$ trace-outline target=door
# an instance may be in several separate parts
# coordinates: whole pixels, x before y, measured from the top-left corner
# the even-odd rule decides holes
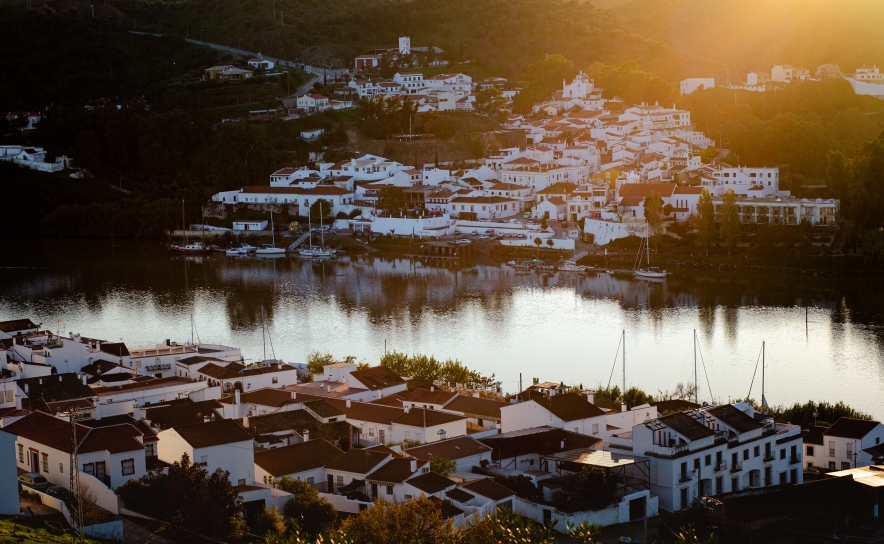
[[[629,502],[629,516],[630,521],[644,519],[646,512],[645,513],[646,505],[646,497],[642,496],[641,498],[634,499]]]
[[[328,476],[327,474],[327,493],[334,493],[334,484],[333,475],[329,474]]]
[[[385,444],[385,430],[381,429],[379,429],[378,434],[380,444]]]
[[[30,452],[31,460],[31,472],[35,473],[40,472],[39,468],[38,457],[38,453],[33,451]]]
[[[543,509],[543,523],[546,524],[550,523],[552,519],[552,511],[547,509]]]
[[[378,496],[378,487],[377,483],[372,483],[371,486],[371,495],[372,499],[376,499]]]
[[[95,472],[94,476],[100,480],[104,481],[106,476],[105,467],[105,461],[95,462]]]

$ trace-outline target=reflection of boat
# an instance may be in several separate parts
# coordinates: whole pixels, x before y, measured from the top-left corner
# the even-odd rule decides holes
[[[298,249],[299,256],[310,257],[327,257],[333,255],[334,251],[327,248],[318,247],[310,246],[310,247]]]
[[[262,244],[262,246],[256,250],[256,254],[261,255],[281,255],[285,253],[285,249],[275,247],[275,230],[273,226],[273,219],[272,210],[270,211],[271,225],[272,241],[272,245]]]
[[[662,279],[667,277],[667,272],[656,267],[651,267],[650,264],[649,237],[649,231],[646,223],[646,237],[641,239],[641,241],[633,272],[635,277],[646,279]],[[641,268],[642,252],[643,248],[645,250],[646,258],[646,263],[645,267]]]
[[[584,266],[566,262],[556,268],[560,271],[573,272],[582,272],[587,268]]]
[[[192,243],[188,243],[184,245],[172,244],[170,245],[170,249],[174,252],[188,254],[203,254],[210,253],[213,251],[212,247],[207,245],[202,242],[194,242]]]

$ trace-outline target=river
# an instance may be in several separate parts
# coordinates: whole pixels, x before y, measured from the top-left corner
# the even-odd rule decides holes
[[[168,338],[182,342],[192,339],[241,347],[247,361],[275,356],[289,362],[303,362],[313,349],[376,364],[385,349],[455,358],[483,373],[497,375],[505,392],[517,391],[520,372],[526,385],[532,378],[591,386],[622,383],[621,358],[614,359],[625,328],[626,382],[654,393],[694,379],[693,330],[697,331],[700,400],[745,397],[749,392],[763,340],[766,344],[765,393],[770,404],[812,400],[843,401],[880,419],[884,416],[884,288],[877,279],[692,273],[676,274],[658,284],[625,277],[566,273],[522,273],[487,261],[466,265],[412,263],[407,259],[362,255],[315,263],[288,256],[276,259],[174,256],[156,242],[55,240],[8,243],[0,268],[0,320],[28,317],[48,328],[111,341],[124,340],[130,349],[152,346]],[[759,367],[751,394],[760,398],[761,371]],[[262,341],[262,310],[268,333]]]

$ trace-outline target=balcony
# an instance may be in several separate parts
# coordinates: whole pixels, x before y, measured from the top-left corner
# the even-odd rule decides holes
[[[790,456],[789,461],[789,465],[793,465],[801,463],[802,458],[802,454],[798,454]]]
[[[765,462],[765,463],[774,461],[776,457],[773,453],[769,453],[764,455],[763,462]]]
[[[727,464],[725,463],[721,463],[721,464],[717,466],[713,469],[715,473],[716,472],[720,472],[726,470],[727,470]]]
[[[732,465],[732,466],[730,470],[731,473],[736,473],[741,471],[742,469],[742,467],[740,463]]]
[[[684,483],[691,482],[692,478],[690,474],[681,474],[680,478],[679,479],[679,484]]]
[[[168,370],[172,368],[170,363],[164,363],[166,364],[161,364],[149,365],[145,366],[146,371]]]

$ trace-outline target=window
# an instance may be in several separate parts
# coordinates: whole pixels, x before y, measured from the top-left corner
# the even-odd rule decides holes
[[[785,459],[786,457],[786,451],[785,449],[781,449],[779,458],[781,459]]]
[[[10,403],[13,402],[14,398],[13,399],[14,391],[12,390],[6,390],[5,393],[5,399],[6,403]]]
[[[125,459],[121,461],[122,475],[129,475],[134,474],[135,468],[134,459]]]
[[[835,457],[835,442],[833,441],[829,441],[829,457]]]
[[[100,479],[104,478],[106,474],[105,468],[105,464],[104,460],[99,462],[95,462],[95,472],[94,476]]]
[[[851,443],[847,443],[846,446],[846,455],[848,459],[852,457],[853,453],[853,444]]]
[[[851,468],[849,462],[841,462],[841,470],[847,470]]]
[[[412,495],[406,494],[404,497],[406,501],[414,499]]]
[[[743,451],[743,460],[747,460],[750,458],[750,454],[748,449],[747,449]]]
[[[83,472],[87,474],[94,475],[94,463],[88,463],[83,465]]]
[[[383,429],[379,429],[378,434],[379,441],[382,443],[385,443],[385,432]]]
[[[704,459],[704,465],[706,466],[710,466],[711,464],[711,455],[706,455]]]
[[[599,430],[599,424],[597,423],[593,423],[592,426],[592,433],[594,434],[598,434]]]
[[[17,444],[18,450],[18,454],[20,464],[25,462],[23,446],[22,444]]]
[[[155,449],[155,445],[154,443],[150,443],[145,445],[145,453],[146,457],[154,457],[156,456]]]
[[[760,446],[755,446],[753,452],[753,457],[759,457],[760,455]]]
[[[277,384],[278,382],[278,378],[276,377],[272,377],[272,384]]]
[[[43,453],[41,454],[42,460],[42,471],[48,473],[49,471],[48,459],[48,455],[47,453]]]
[[[830,461],[829,463],[828,461],[828,466],[829,470],[836,470],[836,464],[834,461]]]
[[[374,436],[374,428],[369,428],[369,436]]]
[[[812,446],[806,446],[806,455],[809,456],[813,456],[814,454],[814,447]]]
[[[683,487],[680,491],[681,498],[680,506],[681,510],[688,507],[688,489]]]
[[[393,485],[388,485],[390,484],[386,485],[386,494],[391,495],[393,494]]]
[[[337,484],[338,486],[342,486],[344,482],[344,479],[342,475],[338,475],[336,479],[337,480]]]
[[[733,479],[732,477],[731,490],[732,492],[737,491],[739,491],[739,477],[734,477]]]
[[[200,462],[201,466],[207,466],[208,459],[208,455],[204,455],[200,457]]]

